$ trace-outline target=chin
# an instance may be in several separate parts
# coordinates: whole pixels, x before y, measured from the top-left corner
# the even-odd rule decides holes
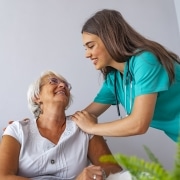
[[[97,70],[101,70],[103,68],[96,65],[95,66],[96,71]]]

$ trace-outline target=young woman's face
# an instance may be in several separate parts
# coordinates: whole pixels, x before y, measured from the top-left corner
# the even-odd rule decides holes
[[[82,35],[83,43],[84,47],[85,45],[85,54],[86,58],[90,58],[92,62],[95,66],[96,69],[99,70],[107,66],[112,66],[113,61],[114,61],[108,52],[104,44],[100,38],[96,35],[85,32],[84,31]]]

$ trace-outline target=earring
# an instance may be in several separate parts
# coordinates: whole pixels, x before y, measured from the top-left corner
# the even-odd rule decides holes
[[[43,114],[43,110],[40,108],[40,104],[41,104],[43,103],[39,103],[38,105],[37,103],[37,107],[34,112],[35,117],[38,118],[40,114]]]

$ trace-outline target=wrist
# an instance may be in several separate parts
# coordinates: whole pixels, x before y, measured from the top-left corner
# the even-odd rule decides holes
[[[102,174],[102,176],[103,180],[106,180],[107,177],[105,172],[104,169],[101,168]]]

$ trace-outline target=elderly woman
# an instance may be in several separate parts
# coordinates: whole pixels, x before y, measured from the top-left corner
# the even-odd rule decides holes
[[[29,107],[36,118],[33,120],[17,121],[8,126],[4,132],[0,147],[0,179],[17,180],[24,180],[28,179],[37,180],[86,180],[95,179],[102,180],[111,173],[119,172],[122,170],[120,166],[116,164],[104,163],[99,162],[100,156],[111,153],[107,145],[102,137],[88,134],[79,129],[71,119],[72,118],[66,116],[65,111],[70,104],[72,99],[70,94],[71,86],[62,76],[52,71],[46,71],[29,87],[28,94],[28,99]]]

